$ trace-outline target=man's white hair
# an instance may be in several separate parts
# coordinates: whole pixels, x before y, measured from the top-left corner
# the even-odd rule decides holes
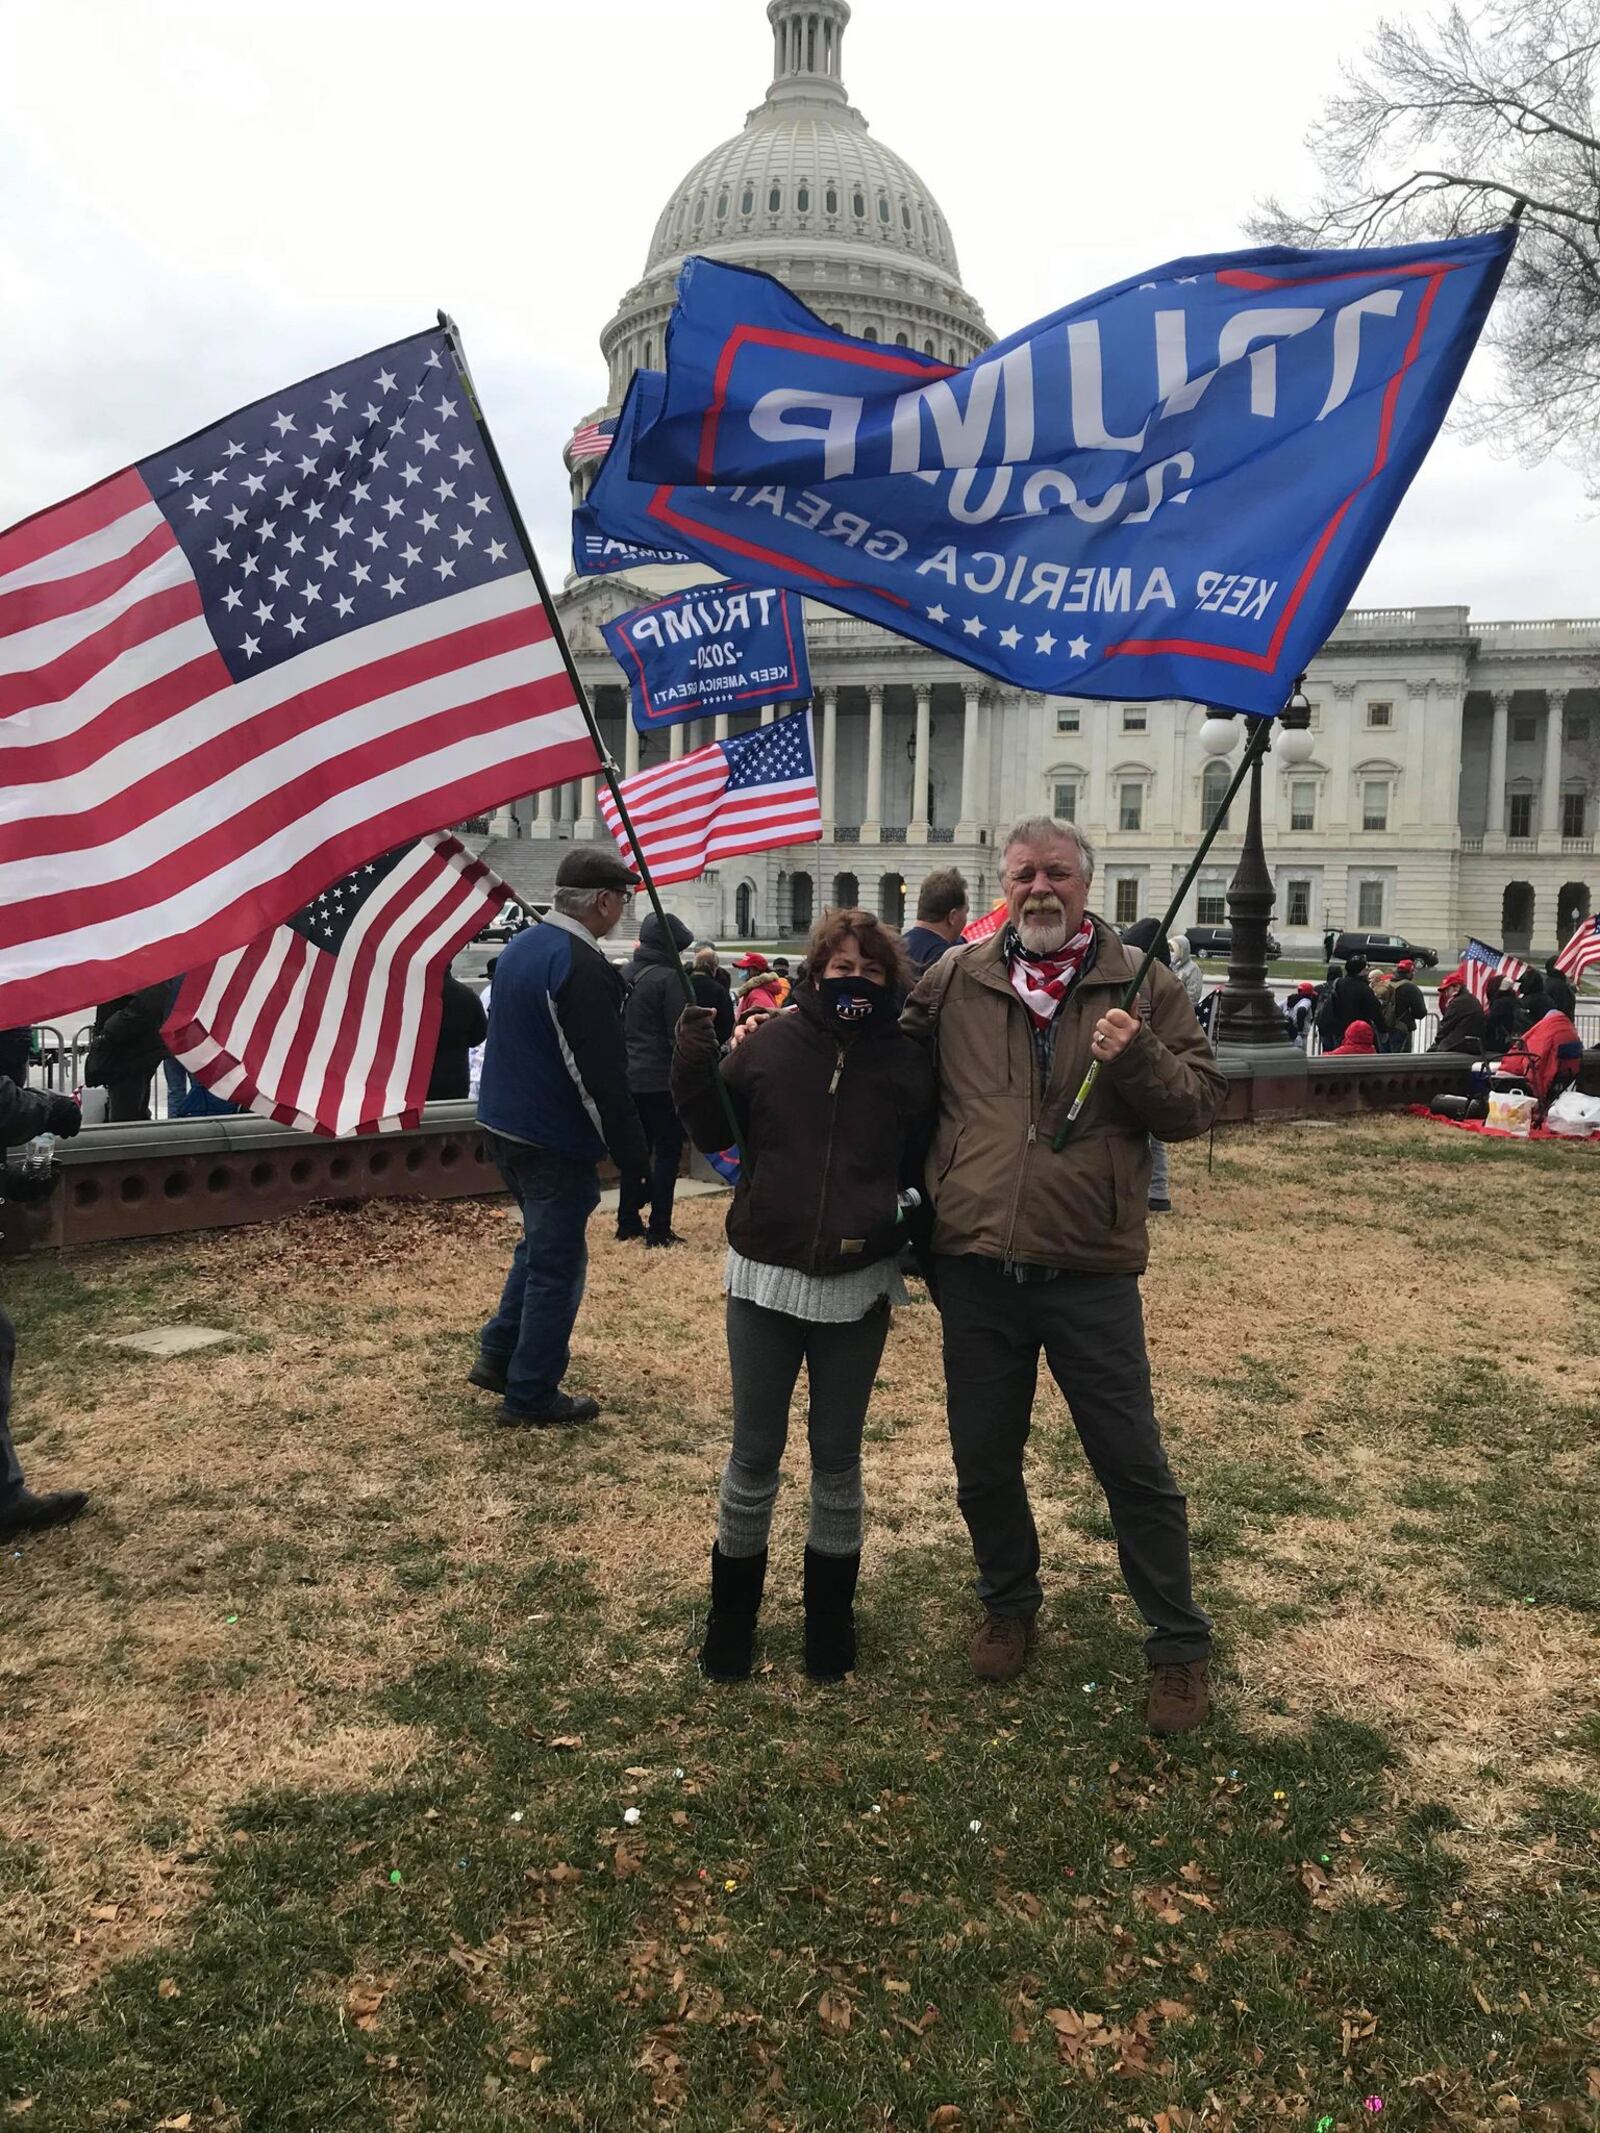
[[[556,911],[569,917],[578,918],[598,911],[600,898],[610,892],[602,888],[591,889],[559,887],[554,890],[553,905]]]
[[[1060,838],[1074,843],[1079,856],[1079,867],[1086,885],[1092,885],[1096,862],[1093,844],[1075,824],[1048,817],[1028,817],[1017,821],[1007,833],[1002,848],[1002,865],[1011,848],[1019,844],[1037,843]]]

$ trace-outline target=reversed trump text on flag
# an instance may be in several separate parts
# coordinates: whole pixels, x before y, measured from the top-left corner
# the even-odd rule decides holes
[[[797,595],[770,588],[728,584],[679,592],[602,624],[602,636],[629,680],[632,722],[642,732],[713,712],[731,712],[811,695],[802,603]]]
[[[1503,231],[1436,245],[1341,253],[1259,250],[1181,260],[1120,284],[1022,330],[958,373],[921,355],[837,333],[770,277],[698,259],[686,268],[668,338],[668,372],[637,374],[588,503],[607,537],[680,546],[733,575],[793,586],[1028,689],[1094,696],[1186,697],[1248,712],[1275,714],[1342,611],[1445,415],[1498,286],[1514,237]]]

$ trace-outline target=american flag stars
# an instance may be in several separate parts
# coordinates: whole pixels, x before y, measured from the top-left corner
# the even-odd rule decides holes
[[[259,403],[188,441],[181,452],[139,468],[199,582],[207,622],[234,680],[357,628],[522,568],[506,506],[459,399],[445,384],[454,374],[443,336],[422,336],[310,380],[288,397]]]

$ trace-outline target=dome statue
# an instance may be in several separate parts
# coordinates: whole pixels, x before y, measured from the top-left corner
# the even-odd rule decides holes
[[[659,367],[679,269],[689,254],[702,254],[761,269],[785,283],[818,314],[849,334],[919,350],[958,365],[972,360],[992,339],[981,309],[963,288],[949,226],[930,190],[908,163],[873,136],[844,91],[840,58],[849,0],[770,0],[767,12],[774,39],[774,76],[763,101],[749,115],[743,130],[702,157],[674,189],[656,224],[642,278],[626,293],[600,338],[609,373],[607,400],[580,428],[617,411],[634,369]],[[598,462],[568,457],[576,498],[584,492]]]

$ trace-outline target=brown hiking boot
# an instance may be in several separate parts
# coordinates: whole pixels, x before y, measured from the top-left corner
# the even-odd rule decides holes
[[[1177,1663],[1152,1663],[1148,1672],[1147,1727],[1152,1734],[1163,1736],[1190,1732],[1205,1722],[1211,1711],[1208,1659]]]
[[[1027,1652],[1035,1645],[1037,1632],[1035,1618],[1002,1617],[986,1613],[970,1648],[971,1663],[975,1674],[982,1680],[1000,1682],[1014,1679],[1022,1670]]]

